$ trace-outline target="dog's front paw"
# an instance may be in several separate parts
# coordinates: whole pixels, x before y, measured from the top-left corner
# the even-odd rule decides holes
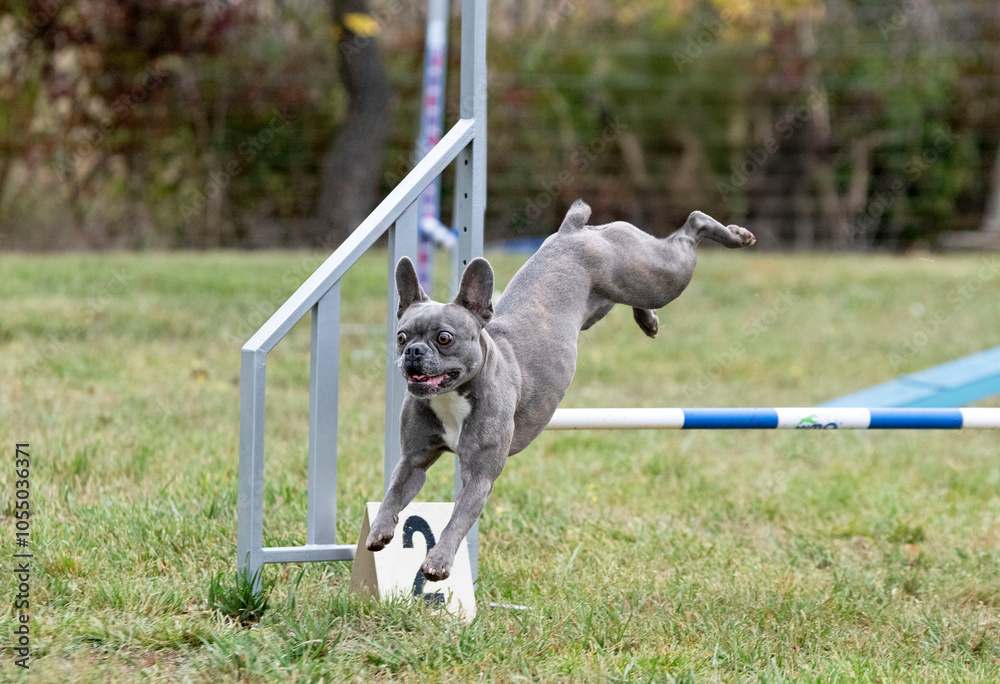
[[[366,545],[367,549],[374,552],[382,550],[393,539],[395,528],[395,524],[380,522],[377,518],[375,522],[372,526],[370,533],[366,541]]]
[[[425,578],[429,581],[441,581],[446,579],[450,576],[451,562],[444,559],[434,557],[430,553],[421,566],[421,570]]]
[[[733,243],[729,244],[725,245],[732,248],[738,248],[753,245],[756,241],[755,236],[748,230],[736,225],[728,225],[727,228],[735,239]]]

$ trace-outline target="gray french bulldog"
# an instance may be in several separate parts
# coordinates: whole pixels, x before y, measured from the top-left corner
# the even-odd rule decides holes
[[[396,266],[395,277],[399,297],[396,362],[408,383],[401,416],[401,457],[366,541],[367,549],[378,551],[391,541],[400,511],[414,498],[425,482],[426,470],[446,451],[454,452],[460,460],[463,486],[450,521],[420,567],[425,577],[434,582],[448,578],[459,544],[483,510],[486,500],[508,457],[521,451],[546,427],[567,390],[575,373],[578,334],[603,318],[618,303],[633,307],[634,319],[645,334],[654,338],[659,328],[655,311],[678,297],[691,280],[696,262],[696,245],[705,237],[734,249],[754,244],[755,236],[736,225],[724,226],[702,212],[693,212],[680,229],[660,240],[623,221],[589,227],[590,207],[579,199],[572,205],[560,227],[516,273],[493,309],[494,273],[485,258],[471,260],[464,272],[456,299],[447,305],[431,301],[420,286],[412,262],[404,256]]]

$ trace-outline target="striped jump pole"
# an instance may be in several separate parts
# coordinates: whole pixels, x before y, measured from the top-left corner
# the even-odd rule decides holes
[[[587,409],[558,409],[546,429],[553,430],[609,429],[876,429],[902,429],[915,430],[981,428],[1000,428],[1000,408],[872,408],[795,407],[791,408],[727,408]]]

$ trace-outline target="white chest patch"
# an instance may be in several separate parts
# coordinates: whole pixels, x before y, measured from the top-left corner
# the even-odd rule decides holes
[[[457,451],[458,442],[464,421],[471,411],[471,403],[456,391],[453,391],[431,397],[429,401],[429,405],[444,427],[444,441],[453,451]]]

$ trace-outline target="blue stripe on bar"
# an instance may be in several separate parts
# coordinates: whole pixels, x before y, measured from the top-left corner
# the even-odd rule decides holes
[[[683,429],[775,429],[778,425],[778,415],[776,410],[772,408],[724,408],[722,409],[684,409],[684,422]]]
[[[875,408],[870,409],[871,419],[869,429],[962,429],[963,417],[960,409],[942,409]]]

